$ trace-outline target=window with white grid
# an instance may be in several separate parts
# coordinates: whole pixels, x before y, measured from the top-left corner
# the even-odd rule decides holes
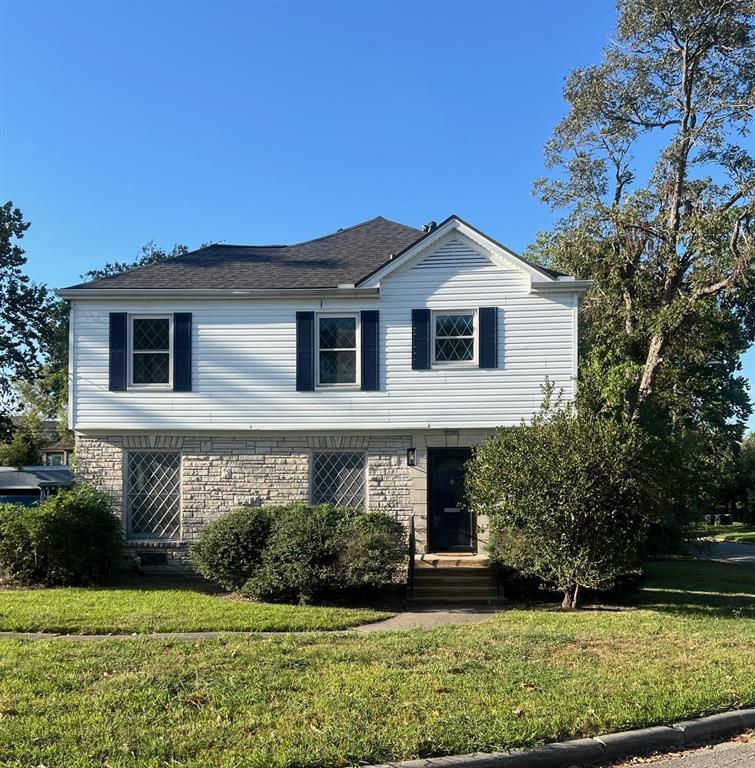
[[[349,452],[329,451],[327,452],[315,452],[312,456],[312,500],[314,504],[325,503],[362,509],[365,505],[365,454],[360,452]]]
[[[127,518],[127,535],[133,539],[178,539],[180,535],[180,479],[181,453],[150,451],[132,451],[127,454],[126,508]]]
[[[433,315],[433,359],[435,364],[454,363],[473,363],[476,358],[476,313],[472,311],[435,311]]]
[[[169,316],[132,316],[130,337],[131,349],[131,386],[144,387],[169,385],[171,381],[171,321]]]

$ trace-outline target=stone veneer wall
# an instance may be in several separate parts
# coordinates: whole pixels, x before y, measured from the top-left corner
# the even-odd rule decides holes
[[[425,553],[427,536],[427,452],[430,447],[474,447],[485,437],[485,431],[437,430],[401,435],[390,434],[362,435],[305,435],[205,436],[149,435],[76,436],[76,480],[89,483],[114,496],[119,514],[123,490],[124,451],[152,449],[181,451],[182,455],[182,538],[180,542],[140,542],[130,545],[135,550],[159,549],[167,554],[169,566],[187,568],[186,546],[206,522],[237,506],[282,504],[309,498],[309,460],[312,451],[325,449],[364,450],[367,454],[367,492],[369,511],[385,511],[408,525],[410,515],[415,515],[417,553]],[[484,551],[487,521],[477,519],[478,551]],[[417,467],[406,467],[406,449],[413,446],[417,449]]]
[[[132,435],[76,436],[76,480],[90,483],[114,497],[120,515],[124,482],[124,453],[128,450],[160,449],[180,451],[182,455],[181,485],[182,507],[182,533],[180,542],[148,541],[130,543],[132,550],[158,549],[166,553],[169,566],[187,568],[186,547],[206,522],[233,508],[243,505],[268,505],[309,500],[310,452],[323,449],[364,450],[367,454],[367,498],[369,511],[384,511],[407,524],[413,509],[412,472],[406,465],[406,449],[412,445],[412,435],[362,436],[355,435],[317,436],[295,435],[260,435],[253,437],[222,436]]]

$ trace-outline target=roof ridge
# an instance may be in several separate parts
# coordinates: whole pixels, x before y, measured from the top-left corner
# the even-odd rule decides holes
[[[308,244],[324,240],[367,225],[380,220],[403,227],[407,229],[414,229],[414,228],[404,224],[387,219],[382,216],[376,216],[371,219],[343,228],[338,229],[336,232],[331,233],[308,240],[290,244],[289,248]]]

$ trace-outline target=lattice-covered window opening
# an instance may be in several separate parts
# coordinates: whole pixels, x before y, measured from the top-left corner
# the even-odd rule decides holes
[[[325,503],[364,509],[365,504],[365,474],[366,458],[363,452],[313,452],[312,461],[312,500],[314,504]]]
[[[346,316],[318,316],[318,383],[322,385],[357,384],[357,319],[355,315]]]
[[[457,312],[434,312],[434,361],[439,363],[452,362],[467,362],[475,360],[475,313],[470,311],[461,311]]]
[[[170,384],[170,372],[171,342],[170,317],[131,317],[131,377],[133,385],[149,385]]]
[[[149,451],[128,452],[127,462],[126,505],[128,537],[136,539],[147,538],[174,540],[180,538],[180,479],[181,453]]]

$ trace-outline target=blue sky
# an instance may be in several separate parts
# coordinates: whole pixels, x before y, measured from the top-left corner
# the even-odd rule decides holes
[[[531,196],[532,180],[543,173],[542,145],[565,109],[560,92],[569,69],[597,62],[616,20],[609,2],[274,2],[141,2],[41,3],[4,0],[2,16],[5,34],[0,59],[5,73],[0,132],[0,196],[19,205],[33,225],[24,240],[31,277],[57,287],[77,282],[80,274],[109,260],[129,260],[150,239],[167,247],[178,241],[194,248],[203,242],[276,243],[307,239],[380,215],[416,226],[457,213],[518,251],[554,222],[554,216]],[[745,361],[747,375],[755,382],[755,351]]]

